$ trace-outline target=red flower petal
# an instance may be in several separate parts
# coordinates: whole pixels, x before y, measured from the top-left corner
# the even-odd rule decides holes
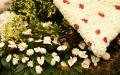
[[[104,37],[103,40],[106,44],[108,41],[107,42],[107,37]]]
[[[82,19],[82,22],[83,20],[86,24],[88,21],[87,19]]]
[[[69,0],[63,0],[63,3],[69,4],[70,3]]]
[[[98,36],[101,32],[98,28],[95,32]]]
[[[115,9],[120,10],[120,5],[114,5],[115,7]]]
[[[79,4],[79,8],[82,9],[84,9],[84,5],[83,4]]]
[[[105,16],[103,13],[99,12],[98,15],[102,17],[106,17]]]
[[[74,24],[74,29],[77,30],[79,29],[79,25],[78,24]]]

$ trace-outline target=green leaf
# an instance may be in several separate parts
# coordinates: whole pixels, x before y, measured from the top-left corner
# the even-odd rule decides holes
[[[10,63],[6,62],[6,59],[4,58],[2,58],[1,61],[2,66],[7,69],[11,68],[10,67]]]
[[[27,66],[23,64],[19,64],[16,68],[16,71],[14,72],[19,72],[25,69],[26,67]]]
[[[49,63],[51,63],[52,58],[51,54],[47,52],[45,56],[45,60]]]
[[[81,59],[78,59],[77,63],[74,64],[73,68],[77,71],[82,73],[81,61],[82,63]]]
[[[4,50],[1,50],[0,48],[0,56],[1,58],[4,53]]]

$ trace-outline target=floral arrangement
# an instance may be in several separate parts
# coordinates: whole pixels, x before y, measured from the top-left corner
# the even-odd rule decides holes
[[[83,73],[83,69],[85,68],[86,69],[90,67],[91,66],[97,67],[97,66],[100,62],[100,58],[96,56],[90,51],[89,52],[89,48],[78,33],[69,24],[63,17],[58,10],[51,0],[1,0],[5,2],[0,2],[0,8],[1,12],[0,17],[0,60],[0,68],[1,70],[0,75],[22,75],[20,74],[29,75],[35,75],[39,74],[44,75],[79,75]],[[110,58],[110,55],[107,51],[106,54],[102,56],[102,59],[107,60]],[[7,7],[4,3],[8,3]]]

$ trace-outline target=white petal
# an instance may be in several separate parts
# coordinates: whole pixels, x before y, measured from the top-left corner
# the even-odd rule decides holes
[[[60,62],[60,57],[59,56],[55,56],[53,57],[55,61]]]
[[[37,42],[39,42],[37,43],[44,41],[40,39],[34,41]]]
[[[44,48],[40,48],[41,55],[42,54],[46,54],[46,49]]]
[[[27,64],[28,67],[33,67],[33,61],[29,61]]]
[[[27,31],[21,32],[25,35],[31,35],[32,34],[31,31],[33,30],[30,29],[25,30]]]
[[[85,60],[84,58],[84,60],[81,64],[82,67],[85,68],[89,68],[89,66],[91,62],[87,57]]]
[[[6,43],[2,42],[0,44],[0,48],[2,48],[5,44]]]
[[[15,58],[14,57],[12,61],[13,65],[19,64],[18,63],[19,59]]]
[[[52,53],[52,57],[57,56],[57,54],[58,53],[54,52]]]
[[[60,51],[65,51],[67,49],[67,45],[60,45],[62,46],[58,46],[57,50]]]
[[[28,38],[29,43],[30,42],[34,41],[34,39],[32,38]]]
[[[34,48],[34,50],[36,53],[40,52],[40,47],[36,47],[38,48]]]
[[[79,47],[82,49],[86,48],[85,47],[85,43],[83,41],[79,43]]]
[[[6,58],[6,62],[10,62],[10,61],[12,57],[12,55],[10,53]]]
[[[56,62],[53,58],[51,61],[51,65],[53,66],[57,63]]]
[[[51,37],[50,36],[46,36],[45,38],[44,36],[43,43],[44,44],[51,44]]]
[[[62,67],[67,67],[68,66],[66,62],[64,61],[63,61],[60,63]]]
[[[29,59],[28,57],[23,57],[22,59],[22,63],[26,63]]]
[[[35,68],[35,70],[37,74],[41,74],[41,73],[43,70],[41,66],[39,65],[38,64]]]
[[[87,58],[88,56],[86,53],[86,51],[79,51],[78,54],[79,57],[83,58]]]
[[[42,58],[38,57],[37,58],[37,62],[41,65],[45,64],[44,63],[44,56],[40,57]]]
[[[97,67],[97,62],[101,61],[100,60],[100,58],[95,56],[91,55],[91,59],[95,67],[96,65]]]
[[[33,55],[34,54],[34,50],[32,49],[28,49],[26,53],[28,56]]]
[[[105,53],[102,55],[102,59],[107,60],[109,60],[111,56],[110,55],[110,54],[106,52],[107,53]]]
[[[28,46],[26,43],[22,42],[23,43],[18,44],[18,47],[20,50],[21,51],[25,50]]]
[[[74,55],[78,55],[79,51],[79,49],[77,48],[73,48],[72,51],[73,56]]]
[[[69,58],[68,63],[70,67],[74,65],[77,61],[77,57],[72,57],[74,58],[70,57],[70,60]]]

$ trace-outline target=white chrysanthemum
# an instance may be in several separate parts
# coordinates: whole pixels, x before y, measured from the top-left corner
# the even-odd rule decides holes
[[[79,47],[82,49],[86,48],[85,47],[85,41],[84,43],[83,41],[79,43]]]
[[[102,59],[107,60],[109,60],[111,56],[110,55],[108,52],[106,52],[102,55]]]
[[[35,70],[37,74],[41,74],[41,73],[43,70],[41,66],[40,65],[36,65],[38,66],[35,66]]]
[[[18,43],[18,47],[20,51],[26,50],[25,49],[29,46],[25,43],[23,42],[19,44]]]
[[[60,63],[62,67],[67,67],[68,66],[66,62],[64,61],[63,61]]]
[[[43,38],[43,44],[51,44],[51,37],[49,36],[47,36]]]
[[[6,62],[10,62],[11,58],[12,60],[12,55],[10,53],[6,58]]]
[[[79,51],[78,54],[79,57],[83,58],[87,58],[88,56],[86,53],[86,51]]]
[[[97,66],[97,64],[100,60],[100,58],[95,56],[91,55],[91,61],[93,62],[94,66]]]
[[[33,61],[28,61],[27,64],[28,67],[33,67],[34,64]]]
[[[32,38],[28,38],[29,43],[30,42],[34,41],[34,39]]]
[[[19,60],[18,58],[13,58],[12,61],[13,65],[17,65]]]
[[[77,61],[77,57],[70,57],[70,60],[69,58],[68,63],[70,67],[74,65]]]
[[[67,45],[61,45],[57,47],[57,50],[60,51],[65,51],[67,49]]]
[[[37,63],[38,61],[39,65],[43,65],[44,63],[44,59],[45,61],[44,56],[40,56],[42,57],[37,57]]]
[[[22,63],[26,63],[29,59],[29,57],[23,57],[22,59]]]
[[[8,43],[8,47],[13,48],[17,48],[17,46],[14,41],[8,41],[9,45]]]
[[[30,29],[28,29],[24,31],[23,30],[22,34],[27,35],[31,35],[32,33],[31,34],[32,30]]]
[[[6,44],[4,42],[0,42],[0,48],[1,48]]]
[[[90,59],[86,58],[85,58],[83,62],[81,64],[82,67],[85,68],[89,68],[90,63],[91,63]]]
[[[28,56],[33,55],[34,54],[34,50],[32,49],[28,49],[26,53]]]
[[[72,51],[73,56],[74,55],[78,55],[79,51],[79,49],[77,48],[73,48]]]

